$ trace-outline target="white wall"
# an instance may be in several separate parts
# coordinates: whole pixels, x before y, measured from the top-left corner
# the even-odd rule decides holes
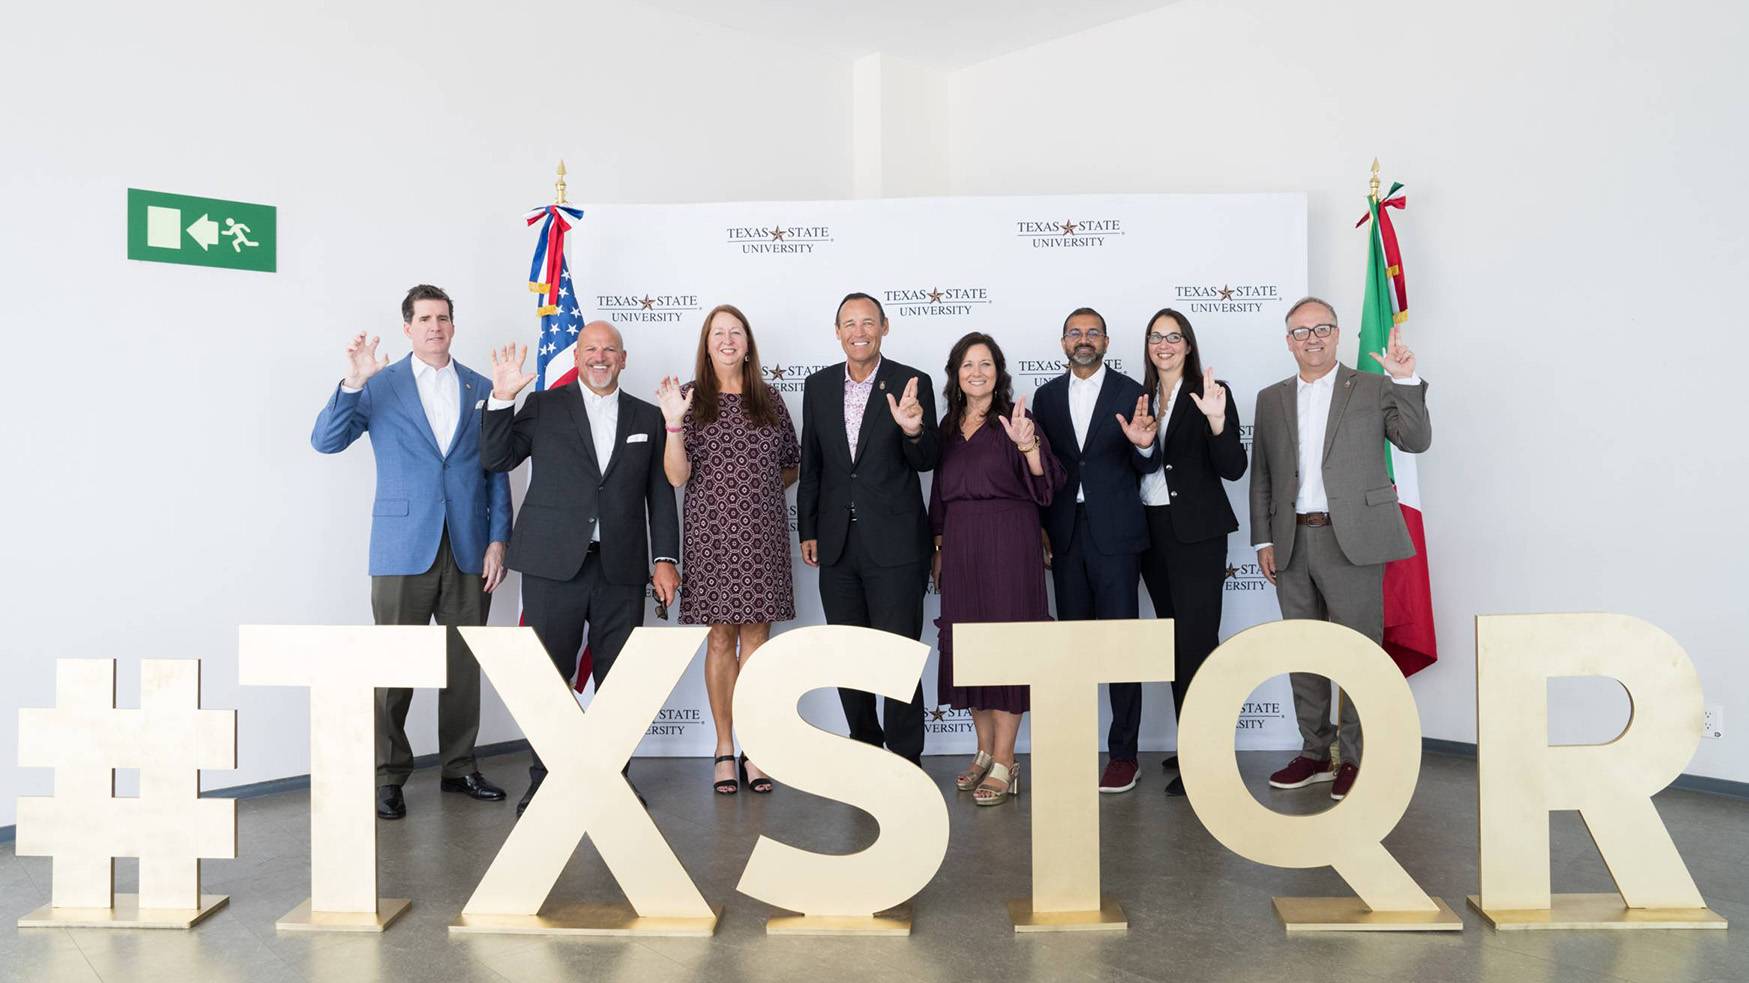
[[[120,702],[136,706],[138,658],[205,658],[205,704],[240,709],[239,770],[207,773],[209,788],[306,772],[306,694],[236,686],[236,626],[242,623],[369,623],[366,553],[373,465],[366,442],[337,458],[315,454],[307,442],[314,416],[343,369],[342,346],[354,330],[380,332],[390,355],[406,354],[397,308],[405,287],[424,280],[444,285],[457,299],[459,359],[483,369],[489,343],[525,336],[533,318],[525,282],[532,242],[519,214],[550,199],[555,160],[567,159],[573,199],[625,201],[846,198],[849,194],[849,62],[626,4],[548,0],[502,9],[467,3],[70,5],[30,4],[9,11],[0,47],[0,203],[0,323],[15,382],[15,408],[0,419],[10,463],[0,496],[8,527],[0,580],[5,627],[0,646],[0,826],[13,822],[15,794],[47,792],[50,773],[16,768],[16,707],[51,703],[55,658],[120,657]],[[124,199],[129,186],[279,205],[279,272],[268,275],[126,261]],[[435,750],[432,700],[415,700],[416,752]],[[494,696],[479,739],[485,744],[518,734]],[[514,580],[495,604],[494,621],[514,621]]]
[[[1701,742],[1691,773],[1749,782],[1749,612],[1741,563],[1749,538],[1737,515],[1749,468],[1743,440],[1741,287],[1749,270],[1748,70],[1749,7],[1721,2],[1370,4],[1356,1],[1191,0],[969,68],[951,76],[952,193],[1306,190],[1310,195],[1311,283],[1356,323],[1367,240],[1355,229],[1371,157],[1407,184],[1409,210],[1397,220],[1406,245],[1411,339],[1429,381],[1436,440],[1421,464],[1442,662],[1413,679],[1428,737],[1474,740],[1474,615],[1481,613],[1602,610],[1635,614],[1672,633],[1699,667],[1709,703],[1726,707],[1726,738]],[[1619,686],[1553,685],[1564,705],[1550,725],[1556,739],[1608,739],[1628,717]],[[1219,339],[1205,339],[1205,358],[1220,365]]]
[[[0,826],[12,822],[14,794],[47,791],[48,773],[16,769],[15,708],[49,702],[55,657],[120,657],[122,703],[134,702],[139,657],[206,658],[208,706],[240,708],[240,770],[207,775],[211,787],[304,772],[304,695],[235,686],[235,626],[249,622],[367,622],[364,562],[372,468],[367,446],[330,459],[308,450],[307,433],[352,331],[381,332],[399,357],[397,297],[413,281],[440,282],[458,296],[458,357],[480,368],[489,342],[526,333],[528,233],[516,216],[548,198],[554,159],[567,158],[573,199],[607,201],[799,200],[942,190],[965,194],[1131,191],[1308,191],[1312,282],[1356,319],[1365,238],[1353,228],[1371,155],[1407,182],[1411,335],[1431,384],[1438,439],[1422,466],[1444,661],[1414,680],[1429,737],[1473,739],[1473,615],[1480,612],[1613,609],[1653,620],[1687,647],[1731,730],[1702,746],[1691,772],[1749,781],[1749,629],[1736,491],[1749,484],[1736,377],[1737,288],[1749,270],[1745,45],[1749,11],[1723,2],[1411,5],[1192,0],[944,76],[891,59],[864,93],[883,115],[858,124],[884,155],[870,181],[853,167],[851,60],[622,3],[540,1],[502,10],[450,2],[264,7],[185,2],[142,7],[109,2],[11,10],[0,43],[0,319],[19,404],[0,423],[11,461],[0,504],[10,519],[0,579]],[[126,262],[122,207],[128,186],[280,205],[280,272],[266,275]],[[1554,726],[1561,738],[1601,738],[1627,711],[1607,686],[1563,686],[1574,702]],[[491,697],[480,740],[512,738],[515,726]],[[416,751],[433,749],[430,702],[415,702]]]

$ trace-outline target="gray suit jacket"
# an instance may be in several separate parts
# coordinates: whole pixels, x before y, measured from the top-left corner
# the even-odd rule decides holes
[[[1393,383],[1388,376],[1358,371],[1338,364],[1323,447],[1322,470],[1334,533],[1345,556],[1356,565],[1378,564],[1414,555],[1414,548],[1402,518],[1397,493],[1387,471],[1386,440],[1406,452],[1419,453],[1431,446],[1431,427],[1425,401],[1427,384],[1407,385]],[[1257,397],[1250,488],[1250,527],[1252,544],[1273,543],[1278,570],[1286,567],[1291,559],[1297,527],[1294,506],[1299,489],[1297,375],[1264,388]]]

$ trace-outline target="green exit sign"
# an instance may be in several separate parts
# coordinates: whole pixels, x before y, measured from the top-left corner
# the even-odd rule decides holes
[[[275,206],[173,194],[129,188],[127,205],[128,259],[268,272],[276,271],[277,218]]]

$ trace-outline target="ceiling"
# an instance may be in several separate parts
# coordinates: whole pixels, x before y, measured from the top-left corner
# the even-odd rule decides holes
[[[642,0],[646,5],[804,47],[822,47],[852,58],[879,52],[942,70],[952,70],[1168,5],[1174,0],[886,0],[863,2],[807,0]]]

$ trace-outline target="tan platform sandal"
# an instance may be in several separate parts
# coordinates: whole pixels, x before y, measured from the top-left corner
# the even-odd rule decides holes
[[[991,806],[998,805],[1020,794],[1020,770],[1018,764],[1006,765],[994,763],[984,781],[974,789],[974,802],[979,806]],[[1002,782],[1001,788],[991,783]]]
[[[961,791],[971,791],[976,788],[989,772],[994,762],[992,757],[980,749],[976,754],[971,767],[956,776],[955,785]]]

